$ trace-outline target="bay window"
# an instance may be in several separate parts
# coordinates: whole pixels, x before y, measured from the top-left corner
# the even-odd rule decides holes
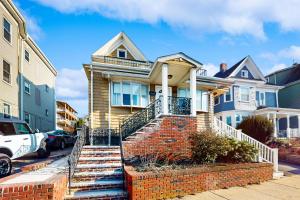
[[[149,104],[148,95],[148,85],[132,82],[113,82],[112,87],[112,105],[119,106],[128,106],[141,107],[145,107]]]
[[[199,111],[203,111],[207,112],[208,110],[208,95],[207,91],[197,90],[196,93],[196,110]],[[189,88],[178,88],[178,95],[176,96],[181,97],[190,98],[190,92]]]
[[[246,87],[241,87],[240,90],[240,100],[244,102],[249,102],[250,100],[250,89]]]

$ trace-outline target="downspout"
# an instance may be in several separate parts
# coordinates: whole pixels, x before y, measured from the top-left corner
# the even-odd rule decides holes
[[[23,40],[21,36],[20,41],[20,50],[19,54],[20,66],[20,81],[19,85],[20,89],[20,120],[24,120],[24,79],[23,75],[24,65],[23,59],[24,55],[23,52],[24,54],[23,48],[24,50],[24,38]]]
[[[108,91],[108,101],[109,105],[108,110],[108,127],[109,131],[108,142],[109,147],[111,144],[111,78],[109,73],[108,78],[109,83],[108,88],[109,86]]]
[[[91,73],[91,83],[90,87],[91,87],[90,89],[91,93],[90,97],[91,99],[90,103],[91,103],[90,107],[91,111],[90,116],[91,120],[90,118],[90,145],[93,145],[93,67],[94,66],[90,65]]]
[[[279,105],[278,94],[278,90],[276,90],[276,104],[277,104],[276,106],[278,109]]]

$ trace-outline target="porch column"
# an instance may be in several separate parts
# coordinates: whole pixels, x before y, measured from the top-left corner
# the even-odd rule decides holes
[[[290,138],[290,117],[291,116],[287,115],[287,138]]]
[[[162,98],[163,104],[162,104],[163,106],[163,114],[166,115],[168,114],[168,64],[163,64],[162,67],[162,92],[163,100]]]
[[[196,116],[196,95],[197,97],[196,92],[197,92],[196,83],[196,68],[191,68],[190,71],[190,88],[191,104],[191,114],[192,116]]]
[[[277,138],[277,118],[276,120],[277,117],[275,112],[273,115],[273,119],[274,133],[273,137]]]

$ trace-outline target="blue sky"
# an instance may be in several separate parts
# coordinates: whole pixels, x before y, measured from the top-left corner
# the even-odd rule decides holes
[[[57,79],[57,99],[66,100],[78,110],[80,117],[87,113],[87,83],[82,67],[82,63],[89,63],[91,54],[120,31],[124,31],[135,43],[150,60],[154,60],[159,56],[181,51],[205,64],[210,74],[217,72],[219,63],[224,62],[231,66],[247,55],[251,55],[264,74],[289,66],[294,62],[300,61],[300,15],[297,9],[300,7],[300,2],[292,0],[283,2],[267,0],[263,1],[255,0],[247,2],[240,0],[216,0],[212,1],[192,0],[162,0],[154,4],[151,0],[56,0],[16,0],[15,2],[27,20],[27,27],[29,32],[59,72]]]

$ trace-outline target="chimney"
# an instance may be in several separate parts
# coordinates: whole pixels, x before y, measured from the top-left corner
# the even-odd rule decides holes
[[[227,70],[227,64],[225,63],[221,63],[220,66],[220,72],[224,72],[223,73]]]

